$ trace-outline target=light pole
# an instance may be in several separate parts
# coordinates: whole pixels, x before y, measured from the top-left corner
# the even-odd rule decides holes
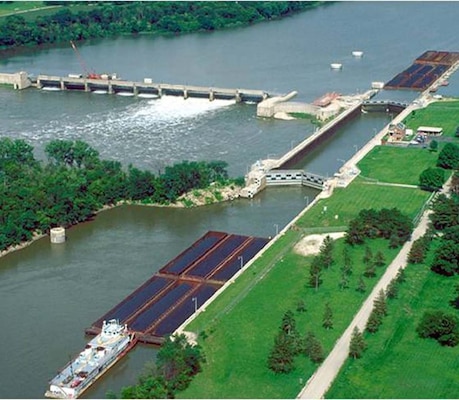
[[[309,196],[305,196],[304,199],[306,200],[306,204],[308,207],[309,203]]]
[[[278,224],[274,224],[274,226],[276,230],[276,237],[278,234],[278,228],[279,228]]]
[[[355,153],[359,152],[358,151],[358,146],[356,145],[354,145]]]
[[[192,300],[194,303],[195,312],[194,310],[195,314],[197,311],[197,297],[192,297]]]
[[[240,269],[244,268],[243,267],[244,262],[243,260],[243,256],[238,256],[238,260],[240,261]]]

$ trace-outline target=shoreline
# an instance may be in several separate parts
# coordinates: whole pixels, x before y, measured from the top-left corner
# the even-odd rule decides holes
[[[231,201],[240,197],[239,195],[241,187],[234,185],[234,190],[230,186],[214,189],[223,192],[220,200],[214,197],[214,201],[212,203],[208,203],[205,201],[206,195],[212,195],[212,189],[196,189],[183,195],[178,198],[176,203],[167,204],[151,203],[143,203],[139,201],[122,200],[112,205],[105,205],[94,213],[94,218],[99,214],[105,211],[110,210],[123,205],[134,206],[159,207],[180,208],[186,209],[200,207],[208,205]],[[48,233],[40,233],[34,232],[31,240],[15,245],[11,246],[0,252],[0,259],[7,255],[28,247],[37,241],[51,235]],[[91,222],[91,218],[88,220],[72,225],[64,229],[69,229],[85,222]],[[198,198],[192,194],[196,191],[204,195]],[[189,206],[184,205],[187,199],[194,203]]]

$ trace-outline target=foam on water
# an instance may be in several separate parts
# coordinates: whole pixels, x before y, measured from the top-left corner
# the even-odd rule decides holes
[[[58,119],[50,121],[45,125],[38,124],[34,126],[34,133],[28,137],[39,137],[42,144],[54,139],[76,140],[80,139],[85,141],[98,150],[102,158],[114,159],[126,164],[128,160],[138,167],[156,170],[176,161],[184,159],[200,159],[200,149],[211,145],[208,138],[196,134],[196,130],[205,130],[209,135],[209,122],[215,114],[235,104],[235,100],[214,100],[191,98],[185,99],[174,96],[164,96],[157,99],[136,99],[132,101],[127,100],[108,110],[99,111],[77,118],[73,114],[60,115]]]

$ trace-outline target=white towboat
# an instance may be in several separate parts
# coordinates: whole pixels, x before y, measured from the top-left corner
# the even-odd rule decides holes
[[[332,63],[331,62],[330,67],[335,70],[339,70],[342,69],[342,64],[340,63]]]
[[[135,344],[133,337],[128,331],[126,325],[121,325],[118,320],[113,319],[107,322],[104,320],[101,333],[95,337],[88,343],[83,351],[63,368],[49,383],[49,388],[45,394],[46,397],[53,398],[64,398],[73,399],[79,397],[96,380],[105,372]]]
[[[363,56],[363,51],[354,51],[353,50],[352,55],[355,57],[359,58]]]

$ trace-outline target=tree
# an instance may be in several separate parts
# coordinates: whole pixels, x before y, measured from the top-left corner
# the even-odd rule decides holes
[[[438,143],[437,141],[433,139],[433,141],[432,139],[429,145],[429,150],[433,152],[439,151],[438,150]]]
[[[185,389],[189,384],[193,376],[201,371],[201,364],[205,362],[205,358],[199,345],[191,345],[183,334],[167,337],[157,354],[156,366],[147,373],[140,377],[137,385],[122,388],[121,398],[140,398],[144,399],[155,398],[174,398],[177,392]]]
[[[371,312],[366,325],[366,331],[370,333],[374,333],[377,332],[382,322],[382,315],[377,311],[375,307],[374,307]]]
[[[365,253],[363,259],[364,264],[367,265],[367,266],[372,264],[373,258],[373,254],[371,249],[368,245],[366,246],[365,247]]]
[[[369,278],[377,276],[376,275],[376,270],[374,264],[369,264],[371,265],[367,265],[363,274],[364,276]]]
[[[343,251],[343,262],[342,271],[347,275],[351,275],[352,273],[352,261],[349,252],[349,248],[348,246],[344,246]]]
[[[159,373],[167,383],[168,391],[173,393],[184,390],[189,385],[192,377],[201,371],[201,364],[206,361],[199,345],[191,345],[187,340],[184,334],[168,337],[157,354],[157,368]]]
[[[363,335],[360,331],[357,326],[355,326],[352,333],[350,342],[349,353],[349,357],[355,358],[353,359],[360,358],[363,354],[364,350],[366,349],[366,345],[364,340]]]
[[[314,257],[314,258],[311,263],[309,271],[309,282],[310,286],[315,288],[317,292],[319,287],[322,282],[322,265],[323,265],[322,261],[322,257],[318,256]]]
[[[459,174],[458,172],[454,172],[452,176],[450,187],[450,190],[453,194],[458,195],[459,195]]]
[[[432,207],[433,215],[432,213],[430,217],[433,227],[438,230],[443,230],[446,228],[455,226],[459,225],[459,200],[454,196],[449,197],[443,194],[439,194],[433,202]]]
[[[312,362],[317,363],[322,362],[325,356],[323,348],[321,343],[313,332],[308,331],[305,336],[303,340],[303,351],[306,356],[310,358]]]
[[[360,276],[356,290],[362,293],[364,293],[366,290],[366,285],[364,280],[362,276]]]
[[[324,239],[322,244],[320,248],[320,254],[322,257],[323,262],[326,267],[329,268],[333,262],[333,249],[334,245],[333,240],[328,234]]]
[[[442,345],[454,347],[459,343],[459,335],[458,320],[455,315],[446,313],[442,311],[426,311],[423,315],[416,329],[418,335],[422,338],[432,338],[437,340]]]
[[[383,255],[382,251],[378,250],[375,256],[374,264],[378,267],[386,265],[384,264],[386,263],[384,253]]]
[[[332,310],[329,302],[327,302],[325,306],[322,325],[325,329],[332,329],[333,327],[333,312]]]
[[[421,172],[419,179],[420,186],[423,190],[432,191],[437,191],[441,189],[446,180],[445,171],[441,168],[434,168],[430,167]]]
[[[447,276],[451,276],[459,272],[459,244],[452,240],[442,240],[440,245],[436,250],[434,259],[431,265],[431,270],[439,274]]]
[[[459,309],[459,284],[457,284],[455,288],[455,298],[450,301],[451,306],[452,306],[457,309]]]
[[[410,249],[407,260],[409,264],[410,263],[415,264],[419,264],[423,262],[425,258],[426,253],[428,249],[428,244],[431,242],[428,240],[423,236],[414,241],[412,246]]]
[[[339,284],[340,289],[345,289],[349,288],[349,278],[348,274],[345,273],[345,271],[342,271],[341,278]]]
[[[305,301],[302,299],[300,299],[297,303],[297,309],[296,307],[297,312],[298,312],[302,313],[307,311],[307,309]]]
[[[400,284],[405,282],[406,280],[406,274],[404,268],[402,268],[400,267],[397,273],[396,278],[397,283],[399,283]]]
[[[386,289],[386,297],[392,299],[397,298],[398,294],[398,283],[396,279],[397,278],[395,278],[391,280]]]
[[[378,294],[374,302],[374,308],[381,316],[385,316],[387,315],[387,311],[386,296],[383,289],[381,289]]]
[[[268,367],[276,373],[280,374],[281,373],[285,374],[291,372],[294,368],[294,352],[292,348],[291,340],[288,336],[284,331],[280,331],[277,335],[275,339],[274,346],[269,355],[268,360]]]
[[[440,151],[437,162],[437,166],[447,169],[459,169],[459,146],[453,143],[446,143],[442,150]]]

